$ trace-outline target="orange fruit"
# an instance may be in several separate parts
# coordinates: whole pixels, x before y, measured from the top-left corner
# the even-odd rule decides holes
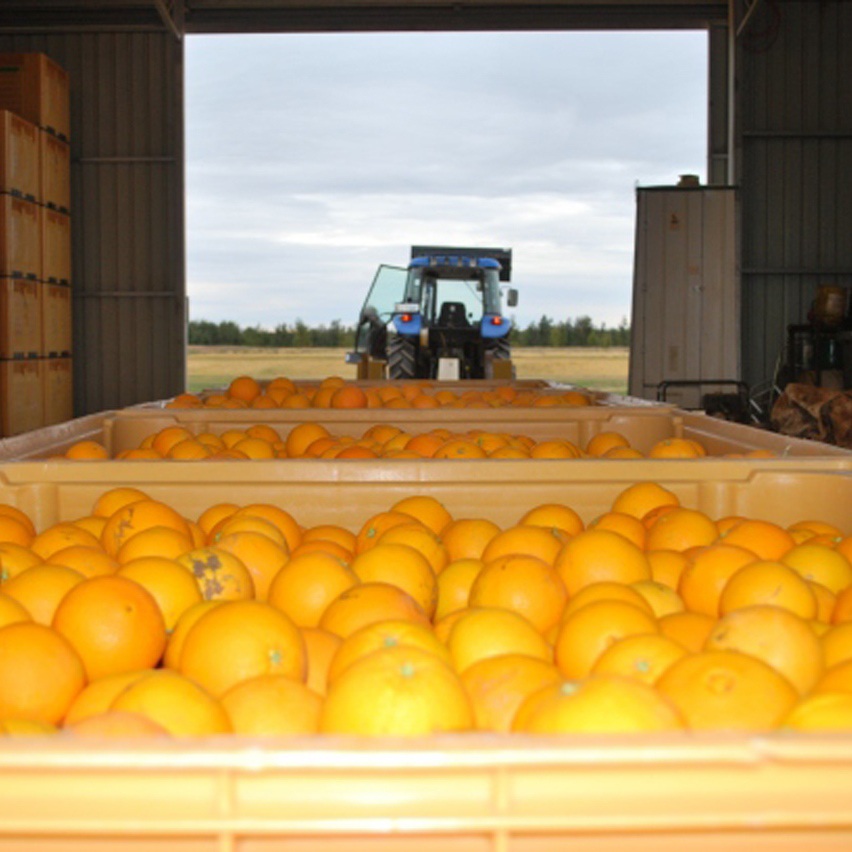
[[[450,561],[462,559],[481,559],[484,550],[489,541],[495,537],[500,531],[500,526],[484,518],[462,518],[453,521],[445,527],[441,535],[441,540],[446,548]]]
[[[133,560],[150,556],[175,559],[194,548],[194,543],[191,534],[182,532],[170,526],[157,525],[146,528],[137,533],[123,543],[113,558],[121,565]]]
[[[326,630],[316,627],[304,627],[300,628],[306,647],[308,666],[306,685],[319,695],[325,695],[327,690],[328,672],[333,658],[343,641],[341,637]]]
[[[217,599],[226,600],[246,600],[254,597],[255,591],[251,573],[242,561],[232,553],[221,548],[211,546],[192,549],[178,557],[176,561],[194,577],[205,600]]]
[[[521,654],[506,654],[480,660],[467,668],[460,677],[473,707],[475,726],[479,730],[509,733],[517,709],[529,695],[551,684],[561,682],[561,675],[553,663],[542,659]]]
[[[236,556],[244,565],[251,576],[254,595],[258,600],[266,600],[271,582],[288,560],[286,544],[279,544],[273,539],[261,533],[247,530],[228,533],[217,539],[216,548]]]
[[[656,618],[675,612],[684,611],[685,607],[680,595],[670,587],[652,580],[643,580],[631,584],[632,588],[639,593],[649,604]]]
[[[450,563],[437,577],[438,591],[438,598],[436,610],[433,618],[436,623],[449,613],[467,606],[471,587],[478,574],[484,565],[480,559],[459,559]]]
[[[51,554],[50,563],[56,565],[62,565],[75,570],[87,577],[115,573],[120,566],[118,561],[108,555],[101,547],[88,547],[84,545],[73,545]]]
[[[93,534],[100,541],[103,528],[107,519],[92,515],[75,518],[71,523]]]
[[[332,684],[346,669],[367,655],[383,648],[398,647],[416,647],[432,654],[452,666],[452,659],[446,647],[434,634],[430,627],[423,624],[405,620],[388,619],[367,624],[344,638],[330,665],[328,672],[328,683]]]
[[[592,437],[586,444],[585,451],[589,456],[600,457],[613,448],[630,446],[629,440],[622,434],[616,431],[601,431]]]
[[[191,628],[199,618],[211,609],[225,602],[221,600],[202,600],[186,609],[178,618],[173,629],[168,636],[166,649],[162,661],[163,666],[174,669],[178,668],[185,638]]]
[[[0,542],[0,583],[1,585],[33,565],[41,564],[44,560],[25,546],[11,542]]]
[[[792,684],[780,673],[762,660],[744,653],[728,650],[713,650],[687,655],[670,666],[657,681],[656,690],[670,700],[680,712],[688,728],[695,730],[767,730],[778,727],[798,700],[798,694]]]
[[[719,614],[724,615],[738,609],[759,604],[767,604],[784,608],[807,621],[817,617],[817,601],[815,593],[807,581],[793,569],[780,562],[771,560],[758,560],[739,568],[727,581],[723,588],[719,601]]]
[[[790,548],[779,558],[783,563],[793,569],[806,579],[820,583],[835,594],[852,585],[852,564],[842,553],[826,545],[804,542]]]
[[[0,591],[0,628],[9,624],[28,621],[33,621],[32,617],[24,605],[12,597]]]
[[[590,676],[579,682],[565,681],[549,685],[528,697],[520,706],[513,725],[513,731],[543,734],[589,733],[598,734],[678,730],[684,725],[675,707],[650,686],[640,681],[616,675],[599,674]]]
[[[356,536],[355,553],[359,554],[368,550],[376,545],[383,534],[394,526],[412,523],[413,516],[405,512],[385,510],[374,514],[363,523]]]
[[[735,650],[761,659],[787,678],[798,691],[803,696],[814,687],[823,671],[823,651],[820,641],[806,620],[781,607],[765,605],[755,605],[733,611],[721,618],[705,643],[705,650]]]
[[[647,558],[642,550],[623,536],[609,530],[587,530],[570,539],[563,545],[554,562],[554,566],[565,584],[570,598],[585,586],[601,581],[615,581],[627,584],[651,578],[651,570]]]
[[[98,548],[100,544],[96,536],[89,532],[69,522],[60,522],[49,527],[37,535],[28,546],[39,557],[44,560],[48,560],[57,551],[76,545]]]
[[[166,737],[170,736],[169,732],[162,726],[142,714],[123,710],[108,710],[89,716],[75,723],[66,723],[62,726],[64,731],[76,737],[116,738],[125,739],[139,736],[144,737],[159,736]]]
[[[583,607],[591,603],[604,600],[616,600],[625,602],[645,611],[649,615],[653,615],[654,611],[649,602],[630,584],[613,581],[600,581],[585,586],[569,599],[565,608],[563,618],[567,617]]]
[[[320,552],[294,556],[279,569],[270,582],[267,599],[270,604],[284,613],[300,627],[317,627],[325,610],[340,594],[358,584],[358,578],[347,565],[331,554]]]
[[[12,737],[19,737],[52,735],[57,733],[61,730],[57,725],[50,723],[33,719],[7,718],[5,719],[0,719],[0,735]]]
[[[616,675],[636,679],[652,686],[672,664],[687,654],[687,650],[678,642],[660,633],[631,635],[617,641],[608,647],[598,658],[591,670],[592,675],[601,674]]]
[[[12,519],[22,525],[29,533],[31,538],[35,536],[36,530],[30,517],[22,510],[13,505],[0,503],[0,519]]]
[[[429,529],[436,535],[440,536],[453,519],[450,513],[438,499],[429,495],[415,495],[397,500],[389,509],[393,512],[402,512],[410,515]]]
[[[843,692],[839,693],[826,692],[806,697],[794,706],[782,723],[783,728],[801,731],[847,731],[852,729],[852,694]]]
[[[627,636],[639,634],[652,634],[657,632],[656,619],[645,611],[626,602],[617,600],[601,600],[587,604],[566,617],[559,626],[554,647],[554,659],[564,677],[571,679],[584,677],[590,673],[594,664],[604,651],[615,642]]]
[[[178,442],[171,447],[165,455],[165,458],[173,460],[197,460],[209,458],[213,452],[210,447],[206,445],[194,438],[190,438]]]
[[[813,689],[813,693],[836,692],[848,692],[852,693],[852,657],[825,669],[822,675],[816,685]]]
[[[705,455],[703,448],[696,442],[687,439],[679,438],[669,438],[657,442],[651,448],[648,453],[648,458],[659,459],[676,459],[697,458]]]
[[[528,620],[515,611],[490,607],[470,608],[462,612],[453,625],[447,638],[447,645],[452,656],[455,669],[460,673],[479,660],[504,654],[515,653],[523,654],[552,662],[553,655],[550,645]]]
[[[21,547],[28,547],[35,537],[35,533],[28,525],[14,517],[4,516],[0,516],[0,543],[8,543],[17,545]]]
[[[100,442],[93,440],[83,440],[74,443],[65,451],[65,458],[75,460],[105,460],[110,458],[109,452]]]
[[[290,559],[303,555],[320,552],[334,557],[344,564],[348,565],[352,558],[352,553],[342,546],[335,542],[326,540],[317,539],[310,541],[302,541],[290,554]]]
[[[176,445],[185,441],[194,439],[194,435],[188,428],[178,425],[166,427],[158,431],[153,437],[150,443],[150,448],[154,450],[165,458]]]
[[[409,524],[402,524],[392,527],[381,534],[379,540],[379,544],[402,544],[414,548],[424,556],[435,574],[440,574],[449,562],[448,550],[438,536],[430,529],[419,522],[413,521]]]
[[[839,596],[836,595],[820,583],[809,580],[807,583],[815,598],[817,610],[815,616],[817,620],[825,624],[831,623],[837,600]]]
[[[691,611],[683,611],[662,616],[658,620],[658,627],[661,634],[675,640],[689,652],[696,653],[703,650],[706,641],[716,624],[716,618],[702,613]]]
[[[177,737],[201,737],[230,733],[232,729],[227,715],[220,702],[194,680],[170,669],[159,669],[151,671],[129,685],[116,696],[109,708],[114,711],[134,712],[142,715],[167,730],[170,735]]]
[[[227,601],[203,614],[190,628],[185,637],[179,663],[179,671],[199,684],[215,696],[219,696],[236,683],[254,676],[265,674],[282,674],[304,683],[307,672],[307,655],[304,640],[298,628],[285,614],[268,604],[257,601]]]
[[[624,536],[638,547],[644,549],[647,536],[647,529],[640,519],[622,512],[614,512],[610,511],[599,516],[593,520],[587,525],[586,529],[609,530]]]
[[[381,540],[374,546],[357,554],[349,566],[361,583],[388,583],[397,586],[411,596],[423,610],[430,619],[433,615],[437,605],[437,578],[425,556],[418,550],[405,544],[393,543],[385,543]]]
[[[145,588],[153,597],[162,613],[166,629],[170,633],[174,628],[179,618],[186,609],[202,600],[201,592],[197,582],[185,568],[172,559],[156,556],[149,556],[131,560],[122,566],[116,575],[132,580]]]
[[[143,499],[148,499],[147,493],[138,488],[130,486],[119,486],[101,493],[93,505],[92,514],[102,518],[107,519],[118,510],[128,504]]]
[[[303,531],[302,536],[301,543],[311,542],[316,540],[329,541],[336,543],[347,550],[350,554],[354,552],[356,540],[356,535],[349,530],[341,526],[333,524],[318,524]]]
[[[737,523],[724,534],[723,541],[729,544],[734,544],[750,550],[760,558],[766,560],[780,560],[793,547],[795,543],[790,533],[782,527],[772,522],[753,518],[748,518]]]
[[[833,623],[836,624],[852,621],[852,586],[849,586],[838,593],[832,603],[829,620]],[[815,585],[825,589],[821,584],[813,584],[811,581],[811,588],[814,589]],[[0,557],[1,562],[3,557]]]
[[[431,653],[415,647],[397,646],[376,651],[355,662],[330,685],[323,704],[319,726],[321,732],[367,736],[425,736],[445,731],[468,730],[474,726],[472,707],[458,676],[452,668]]]
[[[486,564],[500,557],[511,555],[523,555],[536,557],[549,565],[553,564],[563,544],[563,535],[560,530],[540,526],[519,524],[503,530],[493,537],[484,548],[480,557]]]
[[[642,519],[652,510],[661,506],[679,506],[680,502],[677,496],[671,491],[656,483],[650,482],[639,482],[627,487],[620,492],[612,503],[611,510],[632,515],[637,518]]]
[[[294,458],[303,456],[312,442],[318,439],[331,436],[327,428],[318,422],[310,421],[305,421],[292,428],[285,439],[286,456]]]
[[[367,407],[368,402],[368,398],[366,394],[361,388],[351,385],[349,386],[342,386],[333,392],[330,399],[330,407],[347,409]]]
[[[242,375],[234,378],[229,384],[226,391],[227,396],[236,399],[249,403],[263,391],[258,381],[251,377],[246,375]]]
[[[77,695],[69,707],[64,719],[64,725],[75,724],[91,716],[107,712],[115,699],[125,688],[150,672],[151,668],[145,668],[101,677],[89,682]]]
[[[560,531],[565,534],[563,537],[576,535],[584,529],[583,522],[577,512],[568,506],[557,503],[545,503],[537,505],[526,511],[518,521],[518,525],[525,525],[540,526]]]
[[[824,663],[827,669],[852,658],[852,623],[848,622],[832,626],[821,638],[824,655]]]
[[[293,516],[286,510],[270,503],[252,503],[242,507],[233,514],[230,520],[235,523],[240,519],[246,516],[261,519],[272,523],[284,537],[289,551],[293,551],[301,541],[301,528]]]
[[[315,733],[318,729],[320,713],[323,701],[322,696],[303,683],[279,674],[265,674],[239,682],[225,692],[219,701],[227,714],[234,733],[253,736],[283,736]]]
[[[52,628],[32,622],[18,622],[0,628],[0,718],[20,718],[55,724],[61,721],[75,697],[85,687],[86,677],[82,661],[69,642]]]
[[[486,451],[473,440],[468,438],[458,437],[460,438],[452,438],[444,442],[433,454],[433,458],[438,459],[456,460],[457,459],[479,459],[487,457]]]
[[[125,505],[110,516],[104,527],[101,540],[104,548],[111,556],[116,557],[122,545],[136,533],[154,526],[168,526],[192,539],[188,523],[179,513],[163,502],[150,499],[144,499]]]
[[[560,576],[552,566],[535,556],[509,554],[485,563],[477,575],[470,588],[468,605],[472,607],[492,607],[508,609],[517,612],[529,621],[543,634],[559,621],[566,604],[568,595]]]
[[[719,602],[723,589],[731,577],[741,568],[758,559],[753,552],[742,547],[726,543],[724,539],[722,541],[697,550],[691,557],[691,562],[681,574],[678,591],[687,609],[714,617],[719,616]]]
[[[166,629],[163,616],[155,599],[144,587],[127,578],[114,575],[86,578],[67,592],[57,607],[53,621],[53,628],[65,637],[81,657],[89,680],[107,675],[157,665],[164,651],[166,644]]]
[[[682,507],[678,507],[661,515],[648,529],[646,543],[648,550],[656,550],[669,549],[683,552],[690,548],[711,545],[718,537],[716,525],[706,514],[697,510]]]
[[[388,619],[405,619],[425,624],[431,623],[429,617],[416,600],[409,594],[396,585],[383,582],[359,583],[343,592],[326,607],[317,626],[344,638],[361,627],[373,622]]]
[[[85,579],[84,574],[64,566],[45,563],[31,567],[3,585],[3,592],[23,606],[35,622],[50,626],[59,603],[71,589]]]

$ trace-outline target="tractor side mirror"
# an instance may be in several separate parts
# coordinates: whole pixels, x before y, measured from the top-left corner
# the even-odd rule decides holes
[[[518,302],[518,293],[517,289],[511,288],[507,290],[507,298],[506,302],[508,307],[513,307],[517,306]]]

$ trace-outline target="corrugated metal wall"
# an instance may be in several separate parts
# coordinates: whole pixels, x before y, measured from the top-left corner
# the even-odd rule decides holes
[[[737,38],[739,177],[741,188],[743,343],[743,378],[753,387],[773,377],[788,324],[804,323],[819,285],[852,286],[852,43],[852,3],[841,0],[759,2]]]
[[[78,32],[58,34],[0,35],[0,51],[42,51],[69,70],[71,93],[74,395],[76,415],[172,396],[184,389],[186,331],[183,132],[183,44],[171,34],[164,31]]]

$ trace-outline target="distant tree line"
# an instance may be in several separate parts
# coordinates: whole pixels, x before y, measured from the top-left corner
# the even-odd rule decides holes
[[[242,328],[231,320],[215,323],[203,320],[189,321],[188,340],[190,345],[210,345],[285,348],[352,348],[355,343],[355,327],[342,325],[338,319],[325,326],[310,327],[298,318],[292,326],[285,323],[276,326],[274,330],[266,330],[256,326]],[[604,324],[596,326],[591,318],[587,316],[559,321],[543,315],[538,322],[531,323],[524,328],[514,327],[510,336],[511,344],[520,347],[627,347],[630,342],[630,329],[625,318],[617,328],[609,328]]]

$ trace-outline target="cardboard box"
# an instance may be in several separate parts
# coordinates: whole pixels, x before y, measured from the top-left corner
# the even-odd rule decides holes
[[[65,213],[69,212],[71,208],[70,166],[70,146],[68,142],[44,130],[39,130],[39,201],[46,206]]]
[[[39,206],[35,203],[8,193],[0,193],[0,276],[26,277],[38,280],[42,279],[42,259],[40,213]]]
[[[10,193],[31,201],[37,201],[39,197],[39,130],[35,125],[18,115],[8,110],[0,110],[0,192]]]
[[[60,357],[69,356],[72,352],[72,291],[69,285],[43,282],[39,285],[42,291],[41,306],[41,347],[40,354],[45,357]]]
[[[38,281],[25,278],[0,277],[0,359],[23,358],[35,358],[40,354],[42,345],[42,300],[41,285]]]
[[[0,360],[0,435],[5,436],[16,435],[44,426],[43,381],[42,360],[37,358],[25,359]]]
[[[73,366],[71,357],[56,357],[43,359],[43,386],[44,426],[70,421],[73,417]]]
[[[70,138],[70,106],[68,73],[56,62],[43,53],[32,52],[28,53],[0,53],[0,107],[15,112],[34,124],[64,139]]]
[[[72,274],[71,245],[71,217],[67,214],[41,205],[39,212],[41,235],[42,258],[41,269],[42,281],[70,285]]]

